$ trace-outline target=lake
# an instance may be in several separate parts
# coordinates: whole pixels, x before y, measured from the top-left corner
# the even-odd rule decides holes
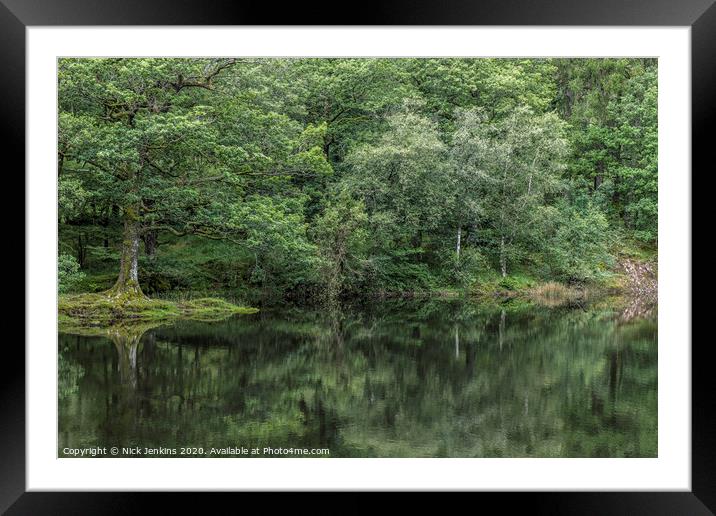
[[[87,448],[117,448],[117,456],[295,457],[657,457],[657,327],[655,310],[644,316],[604,301],[590,306],[538,307],[515,302],[499,305],[447,300],[393,300],[328,313],[297,308],[270,309],[213,323],[184,321],[165,327],[112,328],[92,336],[59,333],[59,457],[74,456],[72,449]]]

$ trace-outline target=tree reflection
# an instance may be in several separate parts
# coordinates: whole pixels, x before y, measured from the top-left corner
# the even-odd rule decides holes
[[[86,370],[77,391],[60,404],[61,444],[75,446],[85,442],[131,441],[144,445],[262,446],[329,447],[334,456],[656,456],[656,325],[648,320],[620,321],[617,313],[601,310],[541,309],[507,306],[490,308],[458,303],[427,303],[417,306],[396,302],[367,309],[273,315],[265,313],[215,324],[185,322],[176,326],[107,332],[100,338],[81,337],[80,345],[70,348],[71,359]],[[61,343],[74,337],[61,335]]]

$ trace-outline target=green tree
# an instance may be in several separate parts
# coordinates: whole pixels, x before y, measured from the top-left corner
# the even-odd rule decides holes
[[[651,242],[656,233],[657,115],[657,98],[656,61],[652,59],[556,59],[558,92],[555,104],[571,126],[569,136],[573,149],[573,155],[568,168],[569,177],[583,181],[585,187],[591,191],[597,204],[614,222],[619,221],[639,238]]]
[[[658,234],[658,127],[657,107],[658,99],[656,71],[650,69],[643,73],[632,78],[627,82],[625,93],[617,100],[613,100],[608,108],[616,123],[615,138],[619,147],[620,160],[614,167],[615,176],[620,179],[614,186],[614,194],[626,227],[634,232],[636,237],[647,242],[655,242]]]
[[[520,107],[502,121],[490,123],[484,113],[479,110],[466,110],[459,113],[458,128],[454,136],[453,153],[457,167],[469,180],[469,184],[477,186],[485,215],[480,223],[490,244],[496,251],[502,276],[506,277],[509,262],[518,260],[526,246],[533,241],[535,226],[540,220],[536,215],[536,208],[543,205],[561,189],[561,176],[568,147],[564,134],[564,123],[554,114],[536,115],[530,108]]]
[[[549,269],[549,277],[568,282],[581,282],[597,280],[604,276],[608,266],[612,265],[613,260],[609,252],[612,234],[607,218],[597,207],[590,202],[583,209],[563,203],[547,211],[544,227],[546,231],[541,237],[545,243],[543,252]]]
[[[241,244],[250,254],[253,260],[250,280],[265,290],[266,295],[271,296],[277,293],[285,298],[299,285],[310,285],[316,282],[317,251],[314,245],[308,240],[306,223],[304,222],[303,209],[304,198],[275,199],[264,196],[253,196],[236,207],[229,222],[242,233],[243,237]]]
[[[445,215],[452,207],[448,204],[454,187],[447,147],[441,140],[435,123],[415,113],[410,101],[397,112],[387,117],[388,129],[375,144],[361,146],[349,155],[346,161],[349,168],[343,181],[350,192],[362,199],[370,218],[373,238],[371,255],[378,258],[374,261],[379,276],[384,280],[389,276],[397,277],[402,273],[394,268],[401,267],[406,275],[425,284],[424,265],[420,261],[431,233],[438,229]]]
[[[117,207],[123,227],[118,278],[110,293],[119,296],[142,295],[138,280],[139,243],[143,236],[155,231],[165,231],[179,236],[189,234],[221,239],[231,238],[237,229],[227,224],[232,206],[239,202],[248,180],[255,176],[274,178],[309,173],[326,173],[329,168],[318,148],[299,149],[296,145],[301,129],[284,115],[263,111],[251,105],[251,98],[237,93],[237,87],[252,79],[250,72],[225,78],[228,71],[236,67],[238,59],[67,59],[60,62],[59,83],[60,92],[59,149],[60,175],[68,171],[81,178],[83,187],[101,195],[103,204]],[[252,60],[240,63],[250,71],[256,66]]]
[[[346,292],[357,293],[363,285],[369,242],[368,219],[363,202],[353,199],[346,190],[341,190],[316,220],[312,232],[313,239],[318,247],[322,259],[321,274],[325,300],[333,301]]]

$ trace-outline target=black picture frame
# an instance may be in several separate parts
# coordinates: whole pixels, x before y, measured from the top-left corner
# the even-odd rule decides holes
[[[716,5],[713,0],[606,0],[595,1],[555,0],[454,0],[448,3],[425,0],[368,0],[355,5],[344,3],[342,15],[337,3],[323,2],[280,4],[253,1],[127,0],[112,2],[97,0],[0,0],[0,117],[3,133],[4,158],[15,157],[15,170],[25,170],[25,30],[26,26],[131,25],[345,25],[348,20],[351,25],[466,25],[691,26],[692,55],[692,169],[707,173],[708,130],[716,120]],[[715,387],[708,354],[709,344],[708,339],[692,346],[692,492],[529,493],[479,493],[499,502],[502,510],[528,505],[530,512],[556,514],[713,514],[716,510],[716,406],[711,397]],[[170,512],[170,504],[180,504],[184,511],[199,507],[206,513],[209,504],[235,494],[212,497],[175,493],[171,495],[119,493],[27,493],[25,487],[25,356],[23,348],[6,338],[4,370],[0,378],[0,510],[12,514],[124,514],[146,509],[147,499],[162,496],[163,512]],[[688,345],[692,343],[669,343],[673,345]]]

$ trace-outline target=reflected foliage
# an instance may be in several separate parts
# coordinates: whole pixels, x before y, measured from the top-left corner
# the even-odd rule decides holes
[[[60,335],[61,360],[85,372],[71,376],[74,387],[61,389],[59,448],[84,446],[329,447],[332,457],[648,457],[657,456],[657,332],[655,319],[633,318],[627,322],[617,312],[598,308],[540,308],[516,305],[491,306],[437,300],[384,302],[370,307],[322,313],[301,310],[245,316],[218,323],[186,322],[123,336]]]

